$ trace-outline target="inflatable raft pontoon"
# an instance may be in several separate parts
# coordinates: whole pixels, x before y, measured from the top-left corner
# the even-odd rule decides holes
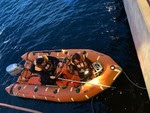
[[[66,49],[62,50],[54,50],[34,51],[28,52],[23,55],[21,58],[25,60],[24,69],[19,76],[17,82],[10,85],[11,86],[6,87],[6,90],[10,95],[15,96],[34,99],[50,101],[61,102],[72,102],[83,101],[87,100],[108,88],[111,87],[112,83],[115,81],[118,76],[122,71],[121,67],[111,58],[108,56],[102,53],[87,49]],[[92,61],[93,70],[92,79],[88,81],[81,81],[71,80],[71,82],[76,82],[80,84],[78,87],[68,86],[65,87],[60,85],[41,85],[39,76],[34,75],[28,70],[31,65],[35,59],[39,56],[44,55],[49,55],[57,58],[61,60],[60,61],[66,57],[73,55],[73,54],[78,52],[82,52],[85,51],[86,53],[86,57]],[[63,77],[61,81],[60,79],[59,82],[67,81],[69,79],[63,79]]]

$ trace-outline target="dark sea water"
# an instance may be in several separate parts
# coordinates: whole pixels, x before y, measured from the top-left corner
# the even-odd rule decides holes
[[[85,102],[75,103],[63,103],[49,102],[29,99],[25,99],[11,96],[6,93],[5,87],[12,83],[16,81],[17,78],[12,77],[7,74],[5,70],[6,66],[12,63],[21,61],[21,55],[28,51],[39,50],[45,50],[67,48],[85,48],[92,49],[97,51],[102,52],[112,57],[123,69],[127,74],[130,79],[135,83],[140,86],[145,87],[145,86],[134,45],[131,34],[126,15],[124,9],[123,5],[122,0],[0,0],[0,102],[28,108],[40,111],[46,113],[150,113],[150,109],[149,108],[150,104],[146,90],[140,89],[132,85],[123,73],[120,76],[113,85],[118,88],[114,89],[108,89],[102,93],[99,94],[91,100]],[[0,113],[22,113],[22,111],[18,111],[10,108],[0,107]]]

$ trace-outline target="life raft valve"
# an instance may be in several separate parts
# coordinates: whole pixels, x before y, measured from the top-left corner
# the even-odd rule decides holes
[[[114,70],[115,68],[114,64],[113,66],[112,64],[110,67],[111,70]]]

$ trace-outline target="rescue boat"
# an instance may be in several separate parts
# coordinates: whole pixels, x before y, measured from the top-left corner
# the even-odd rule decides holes
[[[122,68],[110,57],[102,53],[94,51],[95,50],[85,49],[64,49],[60,50],[52,50],[34,51],[28,52],[23,55],[22,54],[22,59],[25,60],[24,68],[23,68],[19,66],[22,70],[16,82],[6,87],[6,90],[10,95],[15,96],[26,98],[36,99],[49,101],[62,102],[75,102],[84,101],[89,99],[108,88],[110,88],[112,84],[116,79],[121,72],[122,72]],[[37,76],[33,74],[28,70],[31,65],[36,58],[41,55],[49,55],[58,58],[60,61],[67,57],[72,55],[75,53],[79,52],[83,52],[84,50],[86,53],[86,57],[90,59],[92,61],[93,71],[92,79],[88,81],[78,81],[74,80],[66,79],[59,80],[59,82],[68,81],[80,83],[81,84],[77,87],[71,86],[66,86],[66,87],[59,85],[41,85],[39,76]]]

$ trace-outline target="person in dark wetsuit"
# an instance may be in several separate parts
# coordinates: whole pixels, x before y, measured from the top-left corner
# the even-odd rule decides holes
[[[41,77],[41,84],[44,85],[54,85],[56,84],[56,80],[55,73],[54,73],[56,69],[57,65],[59,62],[60,61],[56,58],[51,56],[42,55],[44,56],[39,56],[34,62],[31,67],[30,70],[32,73],[36,73],[40,75]]]
[[[80,77],[82,81],[87,81],[92,75],[92,63],[85,55],[81,53],[79,54],[80,53],[76,53],[72,56],[72,60],[71,58],[70,62],[68,66],[69,66],[69,71],[71,74],[75,74],[74,73],[76,70],[78,72],[78,76]]]

